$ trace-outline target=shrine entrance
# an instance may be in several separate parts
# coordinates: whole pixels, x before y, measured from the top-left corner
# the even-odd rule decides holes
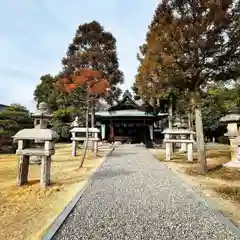
[[[149,126],[143,123],[113,123],[107,125],[106,134],[107,138],[110,139],[112,138],[111,134],[112,134],[111,130],[111,126],[113,129],[114,141],[119,141],[123,143],[139,143],[143,142],[150,141],[150,135]]]

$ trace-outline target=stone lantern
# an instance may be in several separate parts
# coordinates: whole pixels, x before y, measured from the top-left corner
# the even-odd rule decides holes
[[[14,141],[18,141],[18,148],[15,154],[19,155],[18,173],[17,184],[20,186],[28,182],[29,161],[32,156],[36,156],[40,158],[41,164],[41,174],[40,178],[41,186],[45,188],[50,184],[51,166],[51,157],[55,152],[55,142],[58,138],[57,133],[52,130],[48,129],[38,129],[35,128],[31,129],[23,129],[16,133],[13,137]],[[41,141],[42,145],[40,146],[35,144],[36,141]]]
[[[71,125],[72,129],[70,131],[72,135],[71,139],[72,141],[72,156],[76,156],[77,152],[77,147],[79,142],[86,141],[86,135],[87,129],[83,127],[79,127],[79,119],[80,118],[76,117],[75,118]],[[98,128],[90,128],[92,127],[88,128],[88,134],[90,135],[89,140],[93,142],[93,149],[96,156],[97,156],[98,147],[98,143],[99,139],[98,136],[99,132],[100,132]]]
[[[51,120],[52,116],[49,111],[48,108],[48,104],[44,102],[41,102],[37,110],[32,116],[34,119],[34,128],[41,129],[46,129],[48,125],[50,120]]]
[[[49,123],[52,117],[48,109],[48,104],[44,102],[41,102],[39,105],[38,109],[36,111],[32,116],[34,120],[34,128],[37,129],[47,129]],[[41,164],[41,158],[38,156],[31,156],[30,159],[30,163],[33,164]],[[40,140],[36,140],[35,143],[37,148],[41,148],[41,145],[44,143]]]
[[[227,133],[224,135],[227,136],[229,139],[230,143],[231,157],[231,161],[225,164],[224,165],[224,166],[229,167],[235,167],[240,168],[240,137],[237,137],[240,135],[239,132],[238,125],[240,122],[240,114],[239,110],[235,107],[228,112],[228,114],[220,119],[220,122],[223,122],[227,124]]]
[[[176,135],[177,140],[178,139],[185,140],[187,139],[187,135],[185,133],[186,131],[184,130],[188,128],[188,125],[187,124],[184,116],[180,116],[182,117],[176,117],[173,126],[174,124],[174,128],[178,129],[181,133],[182,130],[182,134]],[[187,142],[186,144],[183,140],[183,142],[174,144],[178,147],[180,147],[180,152],[187,152]]]
[[[77,115],[71,125],[71,127],[79,127],[79,118]]]
[[[171,144],[181,143],[181,147],[183,143],[184,145],[184,152],[188,151],[187,152],[187,157],[189,162],[193,161],[193,147],[194,141],[193,137],[195,133],[193,131],[185,129],[178,129],[174,128],[176,129],[166,129],[162,132],[164,135],[164,143],[166,144],[165,155],[166,160],[169,161],[171,158]],[[183,139],[178,137],[179,136],[183,136],[181,135],[187,136]],[[181,148],[180,151],[182,150]],[[186,150],[185,148],[186,146]]]
[[[225,136],[231,137],[230,138],[238,136],[238,123],[240,123],[240,113],[238,109],[238,108],[234,107],[236,108],[231,109],[226,116],[222,117],[220,120],[220,122],[225,122],[227,125],[227,134],[226,132]]]

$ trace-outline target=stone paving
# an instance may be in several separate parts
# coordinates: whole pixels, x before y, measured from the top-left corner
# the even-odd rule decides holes
[[[222,220],[201,201],[194,192],[163,164],[154,158],[149,151],[141,146],[131,145],[119,145],[115,150],[107,159],[98,172],[94,175],[92,183],[86,190],[74,209],[52,239],[89,239],[110,240],[114,239],[118,240],[122,239],[127,240],[144,239],[149,240],[158,239],[181,240],[185,239],[198,240],[204,239],[219,240],[225,240],[240,239],[238,234],[231,231],[229,226],[224,224]]]

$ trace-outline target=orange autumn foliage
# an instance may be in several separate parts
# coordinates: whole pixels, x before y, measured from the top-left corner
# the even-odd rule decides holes
[[[91,93],[100,94],[106,91],[109,87],[109,83],[107,79],[103,78],[103,74],[99,71],[90,69],[86,69],[82,68],[76,71],[75,75],[71,76],[68,78],[63,78],[59,80],[58,85],[60,85],[60,89],[63,91],[70,92],[74,89],[78,87],[78,86],[85,85],[88,87],[88,91]]]
[[[101,78],[103,74],[100,71],[91,69],[83,68],[81,68],[76,71],[76,75],[84,76],[85,77],[91,79],[97,78]]]
[[[73,76],[72,79],[75,84],[80,85],[85,84],[87,82],[87,78],[84,76]]]
[[[93,93],[102,93],[106,91],[106,89],[110,88],[109,87],[109,83],[106,79],[102,79],[101,81],[96,83],[91,86],[90,87],[90,91]]]

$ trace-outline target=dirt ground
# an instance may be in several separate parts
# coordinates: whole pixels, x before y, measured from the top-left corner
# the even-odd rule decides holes
[[[54,219],[63,209],[66,205],[86,183],[89,178],[95,169],[100,165],[103,160],[102,156],[106,153],[107,149],[99,153],[99,157],[95,158],[90,151],[82,169],[77,169],[80,161],[80,154],[76,157],[71,157],[71,145],[67,144],[57,144],[56,149],[56,153],[53,157],[52,166],[52,175],[51,173],[52,185],[47,189],[42,189],[39,182],[40,170],[40,165],[30,165],[29,182],[27,185],[20,187],[16,187],[17,165],[17,155],[0,155],[0,239],[22,240],[20,239],[39,239],[48,226],[51,224]],[[81,154],[81,149],[79,151]]]
[[[194,157],[194,163],[188,163],[187,160],[186,155],[177,153],[173,156],[172,160],[168,162],[164,161],[164,150],[154,150],[154,155],[165,164],[173,171],[179,175],[182,179],[190,185],[197,191],[202,194],[213,203],[216,208],[221,211],[224,215],[233,221],[236,225],[240,226],[240,171],[235,169],[231,169],[221,166],[230,160],[230,155],[229,146],[225,145],[214,145],[207,147],[207,153],[208,175],[202,175],[198,173],[198,169],[197,156],[195,152]]]

